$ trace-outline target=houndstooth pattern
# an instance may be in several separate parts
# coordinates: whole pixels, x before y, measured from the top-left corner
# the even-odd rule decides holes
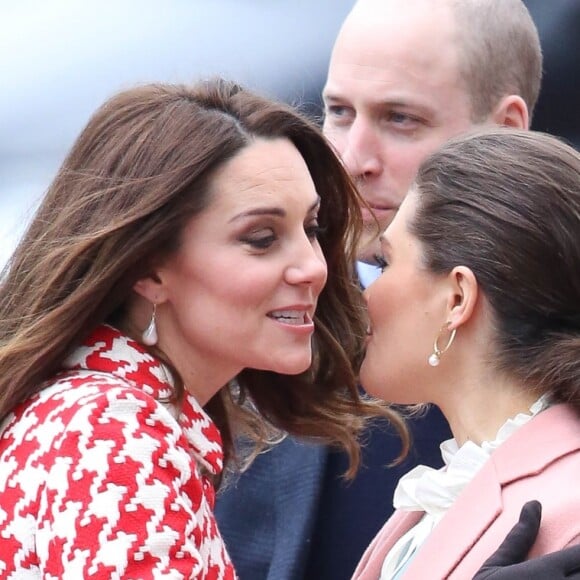
[[[223,461],[220,433],[192,396],[186,396],[179,413],[171,405],[161,402],[171,394],[172,384],[164,367],[138,344],[111,327],[101,326],[67,359],[62,373],[7,418],[0,429],[0,579],[114,579],[201,578],[209,580],[230,580],[236,577],[213,517],[214,490],[210,480],[201,473],[219,474]]]

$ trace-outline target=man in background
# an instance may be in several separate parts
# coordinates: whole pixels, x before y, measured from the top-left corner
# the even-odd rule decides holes
[[[542,67],[542,58],[536,29],[521,0],[359,0],[345,21],[334,46],[324,93],[325,114],[323,128],[369,205],[373,215],[364,207],[365,232],[359,258],[368,265],[360,267],[362,283],[372,272],[378,234],[387,226],[403,199],[422,160],[449,138],[482,124],[498,124],[527,129],[538,96]],[[451,435],[438,409],[432,409],[423,417],[410,420],[415,445],[409,457],[400,467],[385,467],[399,454],[400,444],[387,425],[378,425],[369,431],[361,469],[352,483],[340,478],[346,467],[346,457],[323,446],[305,444],[290,438],[258,459],[252,467],[217,500],[217,520],[241,580],[349,579],[364,549],[392,512],[393,491],[399,478],[417,464],[441,466],[439,443]]]

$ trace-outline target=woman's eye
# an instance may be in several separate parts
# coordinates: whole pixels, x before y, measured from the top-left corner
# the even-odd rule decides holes
[[[374,254],[374,258],[377,264],[381,269],[383,271],[387,268],[389,264],[383,256],[379,254]]]
[[[318,223],[315,223],[305,227],[305,231],[309,239],[313,240],[318,238],[320,234],[324,231],[324,228],[319,225]]]
[[[241,241],[255,249],[263,250],[268,248],[273,245],[276,240],[276,237],[273,233],[268,235],[252,236],[244,238]]]

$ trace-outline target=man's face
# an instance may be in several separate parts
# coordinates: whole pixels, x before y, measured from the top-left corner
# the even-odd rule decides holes
[[[325,104],[324,133],[336,149],[379,223],[379,228],[370,213],[363,208],[365,230],[359,254],[361,260],[371,262],[379,249],[378,236],[387,226],[404,198],[422,161],[445,141],[472,127],[469,95],[460,78],[453,17],[444,3],[427,0],[362,0],[348,17],[334,46],[323,96]]]

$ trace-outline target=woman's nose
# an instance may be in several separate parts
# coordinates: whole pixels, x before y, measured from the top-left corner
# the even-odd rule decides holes
[[[314,243],[305,236],[305,240],[300,244],[301,248],[294,253],[292,262],[286,270],[286,279],[289,284],[310,284],[321,290],[325,283],[327,278],[327,264],[321,249],[318,243]]]

